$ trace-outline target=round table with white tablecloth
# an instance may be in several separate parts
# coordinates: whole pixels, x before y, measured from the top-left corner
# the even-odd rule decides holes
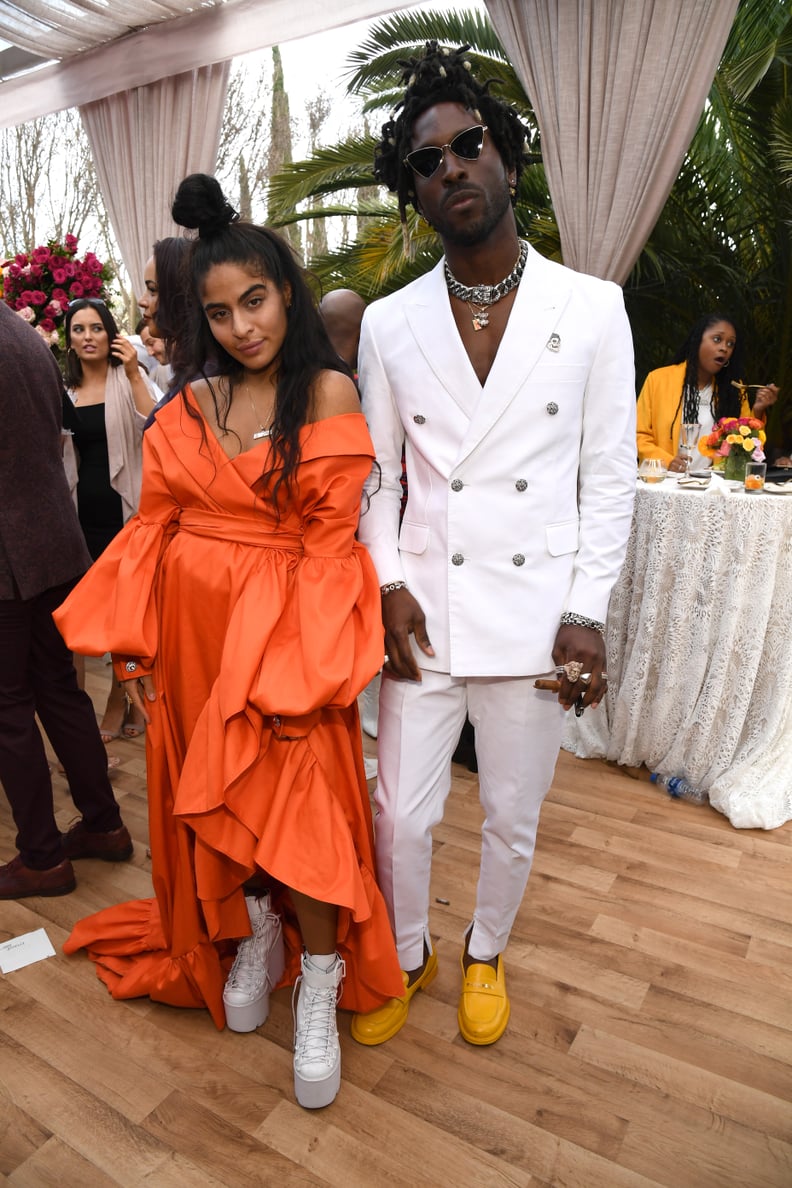
[[[671,477],[654,487],[639,483],[627,556],[611,598],[606,629],[610,689],[600,708],[576,719],[570,714],[563,746],[581,757],[597,757],[682,777],[708,793],[711,804],[739,828],[775,828],[792,818],[792,482],[788,493],[747,494],[716,476],[706,490],[681,489]]]

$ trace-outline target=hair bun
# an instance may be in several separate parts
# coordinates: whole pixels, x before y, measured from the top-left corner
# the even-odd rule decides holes
[[[172,218],[178,225],[191,229],[197,229],[201,238],[218,234],[239,218],[238,214],[226,199],[216,177],[201,173],[188,175],[179,185],[171,210]]]

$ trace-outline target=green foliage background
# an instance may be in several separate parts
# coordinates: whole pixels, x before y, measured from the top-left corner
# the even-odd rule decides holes
[[[789,75],[792,58],[792,5],[789,0],[742,0],[700,123],[669,198],[626,284],[625,299],[635,339],[638,383],[650,369],[667,363],[701,313],[723,308],[734,316],[745,344],[747,382],[779,382],[783,396],[769,426],[771,441],[792,434],[792,402],[786,395],[792,381],[792,276],[792,98]],[[394,198],[375,186],[371,169],[374,136],[357,136],[318,151],[308,160],[291,163],[270,181],[271,214],[281,226],[309,216],[301,204],[322,201],[310,207],[310,218],[352,216],[358,233],[337,248],[308,262],[325,287],[352,287],[369,300],[395,290],[433,265],[442,250],[433,231],[411,216],[412,254],[406,254]],[[349,57],[349,92],[360,97],[376,128],[398,102],[398,61],[415,53],[429,37],[454,46],[468,44],[478,76],[499,79],[499,95],[516,106],[533,132],[532,150],[541,158],[541,146],[532,107],[488,20],[477,12],[421,12],[395,13],[372,27],[365,43]],[[516,208],[518,229],[546,256],[561,260],[558,230],[541,162],[524,171]]]

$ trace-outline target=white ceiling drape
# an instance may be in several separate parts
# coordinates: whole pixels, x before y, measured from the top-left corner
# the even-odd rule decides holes
[[[177,231],[170,217],[170,207],[179,181],[190,172],[214,172],[229,72],[228,61],[167,78],[146,86],[120,92],[79,108],[89,138],[102,192],[121,252],[136,294],[142,293],[144,267],[154,241]]]
[[[294,39],[407,7],[411,0],[344,0],[333,6],[322,0],[203,0],[124,0],[123,4],[101,0],[26,0],[25,7],[39,11],[54,27],[49,38],[25,21],[16,3],[7,11],[0,0],[0,36],[15,45],[23,45],[42,53],[52,52],[63,60],[18,77],[0,80],[0,128],[13,126],[54,111],[85,104],[108,95]],[[65,11],[71,8],[84,8],[80,19],[93,36],[83,34],[80,52],[71,53]],[[92,24],[105,13],[107,41]],[[125,22],[130,29],[124,37],[115,35]]]
[[[541,134],[543,160],[559,228],[564,262],[571,267],[623,284],[650,234],[676,178],[700,116],[736,12],[738,0],[531,0],[527,3],[485,0],[490,18],[533,103]]]

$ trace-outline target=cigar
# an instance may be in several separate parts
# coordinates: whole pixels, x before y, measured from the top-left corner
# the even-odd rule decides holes
[[[540,678],[535,680],[534,685],[534,689],[557,693],[560,689],[560,680],[551,680]],[[581,694],[574,703],[574,709],[576,717],[581,717],[584,711],[583,700],[583,694]]]

